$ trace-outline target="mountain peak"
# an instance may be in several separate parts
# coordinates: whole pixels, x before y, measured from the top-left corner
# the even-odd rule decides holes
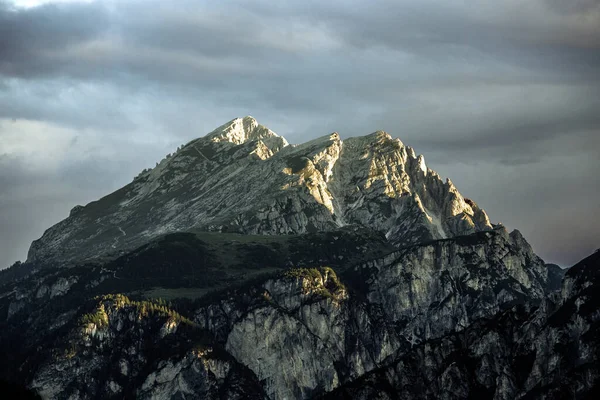
[[[247,116],[242,118],[236,118],[220,126],[205,137],[213,142],[230,142],[237,145],[245,143],[249,141],[263,139],[281,137],[277,134],[259,123],[256,119],[251,116]],[[287,141],[284,140],[287,146]]]
[[[381,139],[392,139],[392,136],[388,133],[382,130],[378,130],[374,132],[371,134],[367,136],[370,136],[375,137]]]
[[[384,234],[393,245],[403,246],[493,229],[489,219],[483,210],[464,198],[450,182],[445,183],[433,170],[428,169],[422,156],[417,156],[413,149],[384,131],[377,131],[363,137],[352,137],[342,141],[337,131],[298,145],[289,146],[286,140],[258,122],[251,116],[230,120],[205,136],[192,141],[152,169],[141,174],[127,186],[84,207],[77,207],[69,218],[51,228],[30,247],[29,260],[91,258],[107,253],[134,247],[149,239],[166,233],[194,229],[259,234],[284,234],[331,230],[347,225],[365,226]],[[86,242],[86,254],[82,254],[80,243]]]

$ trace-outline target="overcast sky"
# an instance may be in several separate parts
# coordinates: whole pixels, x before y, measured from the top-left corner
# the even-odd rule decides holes
[[[7,1],[0,0],[0,269],[25,258],[29,244],[53,224],[66,217],[73,206],[90,202],[128,183],[143,168],[150,167],[181,144],[205,134],[233,117],[251,115],[295,144],[336,130],[345,138],[384,129],[425,156],[429,166],[452,180],[463,194],[485,208],[492,220],[520,230],[544,260],[570,266],[600,246],[600,0],[520,0],[260,1]]]

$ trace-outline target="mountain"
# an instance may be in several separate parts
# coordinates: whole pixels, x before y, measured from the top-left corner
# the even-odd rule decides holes
[[[121,189],[84,207],[75,207],[68,218],[46,231],[31,247],[28,260],[0,273],[0,378],[7,388],[47,399],[307,399],[311,398],[386,399],[534,399],[593,398],[600,387],[600,256],[597,252],[566,271],[540,259],[519,231],[491,224],[485,212],[426,166],[421,156],[384,132],[343,140],[336,133],[299,145],[292,145],[250,117],[234,120],[184,146]]]
[[[249,117],[232,120],[205,136],[192,141],[160,162],[154,169],[144,171],[128,185],[97,201],[73,208],[69,217],[47,230],[41,238],[33,243],[28,254],[28,262],[70,262],[122,254],[162,234],[193,229],[213,231],[276,235],[335,230],[343,226],[358,224],[381,232],[395,245],[402,246],[492,229],[488,216],[472,201],[464,198],[449,180],[445,182],[433,170],[426,168],[423,156],[416,156],[414,150],[381,130],[365,137],[350,138],[344,141],[335,133],[295,146]]]
[[[600,253],[596,252],[568,270],[559,292],[543,300],[539,307],[516,306],[499,313],[491,319],[477,321],[462,331],[418,345],[385,366],[364,375],[360,379],[341,386],[323,397],[334,399],[398,398],[415,399],[429,398],[444,399],[458,398],[531,399],[594,399],[600,394],[600,282]]]
[[[250,236],[214,233],[208,234],[169,235],[107,264],[70,268],[48,267],[25,279],[0,287],[0,351],[11,356],[0,361],[2,374],[37,391],[44,398],[315,398],[497,398],[583,398],[598,388],[600,373],[598,294],[600,263],[597,253],[567,271],[560,290],[545,294],[546,267],[517,232],[509,235],[503,227],[485,232],[397,249],[388,248],[381,236],[353,230],[289,236]],[[285,257],[301,265],[322,265],[317,259],[335,262],[332,267],[258,267],[266,248],[277,252],[280,248],[299,250]],[[232,281],[218,272],[241,272],[237,258],[248,260],[247,278]],[[374,252],[363,259],[343,257],[361,243]],[[313,255],[314,245],[321,243],[325,253]],[[169,297],[169,301],[147,299],[156,294]],[[233,253],[228,265],[223,258],[225,250]],[[206,292],[203,279],[215,290]],[[200,259],[214,260],[202,265]]]
[[[174,398],[198,392],[210,397],[221,391],[237,390],[240,398],[306,398],[323,394],[382,367],[419,345],[462,331],[481,319],[488,319],[526,301],[541,302],[545,295],[546,267],[517,232],[509,235],[504,228],[400,249],[389,247],[384,236],[346,228],[336,232],[281,236],[252,236],[210,233],[168,235],[108,263],[84,265],[72,268],[48,267],[27,278],[2,287],[2,344],[8,345],[19,377],[27,376],[26,383],[46,398],[75,398],[113,397]],[[143,299],[166,296],[174,303]],[[174,301],[178,296],[194,297],[198,300]],[[12,363],[3,367],[14,371]]]

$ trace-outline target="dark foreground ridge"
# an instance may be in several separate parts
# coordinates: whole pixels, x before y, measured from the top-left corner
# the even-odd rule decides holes
[[[19,268],[39,271],[1,285],[0,305],[2,353],[12,355],[2,361],[2,375],[14,382],[30,387],[46,398],[124,398],[176,398],[181,395],[193,398],[371,398],[376,395],[382,398],[512,398],[516,396],[562,398],[566,393],[579,398],[598,389],[598,268],[598,253],[569,269],[559,291],[548,293],[547,267],[515,236],[502,229],[395,250],[379,235],[356,227],[334,232],[277,237],[194,232],[168,235],[112,261],[81,265],[70,269],[23,265]]]

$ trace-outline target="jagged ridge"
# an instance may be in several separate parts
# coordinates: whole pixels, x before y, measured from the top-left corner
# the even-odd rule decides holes
[[[121,254],[123,250],[136,247],[161,234],[196,228],[206,230],[261,234],[283,234],[330,230],[351,224],[363,225],[381,232],[393,243],[400,246],[492,229],[487,214],[471,201],[464,199],[450,181],[443,182],[439,175],[427,168],[422,156],[416,156],[415,151],[383,131],[342,141],[337,132],[294,147],[251,117],[233,119],[204,137],[194,140],[163,160],[153,169],[144,171],[130,184],[103,198],[84,207],[76,206],[69,217],[47,230],[41,238],[32,243],[28,257],[29,262],[74,261]]]

